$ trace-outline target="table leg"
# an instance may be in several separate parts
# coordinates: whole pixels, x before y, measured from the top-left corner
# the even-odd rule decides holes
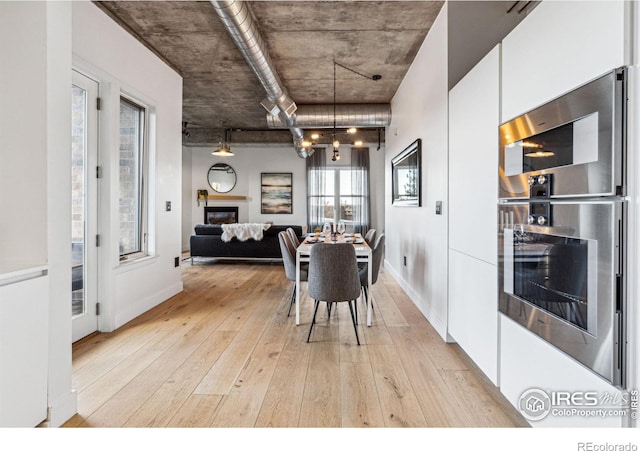
[[[300,294],[301,290],[300,271],[300,253],[296,251],[296,287],[295,310],[295,324],[298,325],[300,324]]]

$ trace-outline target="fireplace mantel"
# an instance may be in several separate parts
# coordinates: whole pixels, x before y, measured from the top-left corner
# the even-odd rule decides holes
[[[238,195],[227,195],[221,194],[223,195],[209,195],[208,194],[207,199],[212,200],[246,200],[246,196]]]

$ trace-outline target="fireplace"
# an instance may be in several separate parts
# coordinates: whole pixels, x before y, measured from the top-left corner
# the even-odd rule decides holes
[[[204,224],[221,224],[238,223],[238,207],[204,207]]]

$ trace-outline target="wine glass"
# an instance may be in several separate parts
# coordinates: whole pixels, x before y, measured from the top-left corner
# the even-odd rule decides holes
[[[337,230],[340,235],[342,235],[345,233],[346,229],[346,225],[344,221],[340,221],[338,224],[338,228]]]
[[[329,238],[331,234],[332,228],[330,223],[329,222],[325,222],[323,228],[323,236],[324,234],[325,238]]]

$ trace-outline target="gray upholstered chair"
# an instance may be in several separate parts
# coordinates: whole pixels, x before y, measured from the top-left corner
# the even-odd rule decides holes
[[[369,229],[366,233],[364,237],[364,240],[370,245],[374,242],[376,235],[376,229]]]
[[[296,285],[296,249],[286,231],[280,231],[278,235],[284,268],[285,270],[285,274],[288,280],[293,281],[293,289],[287,316],[290,316],[292,306],[296,298],[296,291],[298,288]],[[308,264],[301,264],[300,273],[300,281],[307,281],[308,277]]]
[[[296,248],[300,245],[300,241],[293,228],[290,227],[286,229],[286,230],[292,242]]]
[[[342,302],[348,302],[357,342],[360,346],[356,317],[354,311],[355,304],[361,293],[361,284],[359,278],[355,250],[352,244],[346,243],[324,244],[317,244],[312,247],[310,253],[308,280],[308,295],[315,300],[314,312],[307,340],[309,342],[316,318],[319,302],[326,302],[330,313],[330,307],[333,303]]]
[[[375,284],[377,281],[382,259],[383,250],[384,248],[385,236],[383,232],[377,238],[374,245],[372,247],[372,284]],[[364,263],[364,266],[359,269],[359,276],[362,288],[364,292],[366,301],[368,302],[369,287],[368,286],[368,265]]]

